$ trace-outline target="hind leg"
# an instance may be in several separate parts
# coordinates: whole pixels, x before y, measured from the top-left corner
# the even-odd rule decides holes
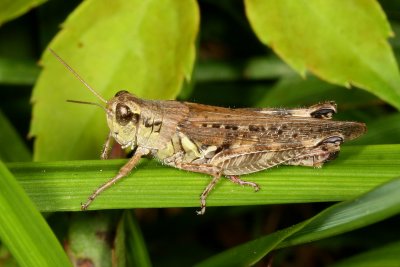
[[[253,182],[252,182],[241,180],[239,176],[235,175],[226,175],[225,177],[229,179],[232,182],[236,184],[238,184],[242,186],[249,186],[253,187],[256,192],[260,190],[260,189],[259,185]]]

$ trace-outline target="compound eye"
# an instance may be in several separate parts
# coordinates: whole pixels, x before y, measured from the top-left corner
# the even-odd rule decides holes
[[[129,92],[125,90],[120,90],[122,91],[118,91],[115,95],[115,97],[117,97],[124,94],[129,93]]]
[[[127,105],[119,103],[116,106],[116,119],[119,124],[123,126],[127,125],[128,123],[132,121],[135,125],[137,123],[139,116],[139,114],[133,113],[130,108]]]

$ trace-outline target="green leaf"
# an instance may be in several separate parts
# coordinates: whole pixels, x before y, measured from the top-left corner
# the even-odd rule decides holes
[[[0,159],[6,162],[17,161],[31,161],[31,155],[28,149],[22,139],[11,124],[0,110],[0,130],[1,128],[0,135]]]
[[[250,188],[244,188],[223,179],[211,193],[207,200],[208,207],[215,206],[250,205],[329,201],[337,201],[351,198],[395,177],[400,176],[400,145],[373,145],[369,146],[343,146],[341,154],[335,161],[329,163],[318,169],[304,167],[284,166],[242,177],[243,179],[256,182],[261,186],[261,190],[256,193]],[[41,211],[79,210],[82,202],[100,185],[114,176],[126,160],[97,160],[95,161],[80,161],[37,163],[9,163],[8,166]],[[157,207],[199,207],[199,195],[210,181],[210,177],[204,174],[190,173],[169,167],[163,166],[153,161],[143,160],[141,164],[128,176],[101,194],[91,205],[89,209],[107,209]]]
[[[126,236],[128,244],[129,254],[132,259],[132,266],[150,267],[152,266],[145,243],[140,227],[136,219],[133,215],[131,211],[125,212],[125,217],[127,230],[127,234]]]
[[[334,205],[308,220],[288,228],[275,232],[271,234],[246,243],[223,252],[204,261],[196,266],[248,266],[254,264],[274,249],[301,244],[343,233],[369,225],[385,219],[399,213],[400,209],[400,179],[395,179],[359,197],[345,202]]]
[[[399,265],[400,244],[400,240],[399,242],[394,242],[389,244],[354,256],[336,263],[329,267],[379,267],[383,266],[388,267],[398,267]]]
[[[0,237],[2,241],[8,248],[21,266],[37,267],[52,266],[70,266],[69,261],[60,244],[47,224],[32,202],[10,172],[9,172],[4,164],[0,160]]]
[[[373,93],[400,110],[400,77],[397,64],[392,51],[387,41],[388,37],[393,35],[386,17],[378,3],[374,0],[362,1],[357,0],[327,1],[322,1],[262,0],[245,0],[246,12],[252,26],[259,39],[264,43],[268,45],[293,68],[304,76],[307,70],[330,82],[348,87],[354,85]]]
[[[4,0],[0,1],[0,25],[4,24],[4,23],[17,17],[25,13],[30,10],[30,9],[39,5],[45,2],[47,0]]]
[[[142,97],[158,99],[174,99],[178,94],[184,79],[190,77],[195,55],[195,42],[199,21],[198,7],[196,1],[126,1],[120,0],[109,2],[89,0],[83,2],[68,18],[62,29],[49,46],[74,68],[80,75],[106,99],[110,99],[117,92],[123,89]],[[105,115],[99,108],[80,106],[65,102],[66,99],[90,100],[94,102],[100,102],[49,53],[45,53],[42,60],[44,66],[34,90],[32,100],[34,104],[32,124],[30,134],[36,137],[34,147],[34,159],[39,161],[48,160],[84,159],[98,157],[99,150],[107,134]]]

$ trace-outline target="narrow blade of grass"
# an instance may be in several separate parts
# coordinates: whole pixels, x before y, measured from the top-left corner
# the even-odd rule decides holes
[[[8,120],[1,110],[0,111],[0,159],[7,162],[16,161],[31,161],[31,154],[22,139],[14,128]]]
[[[341,261],[337,263],[329,266],[332,267],[349,267],[347,266],[356,267],[375,267],[379,266],[392,267],[397,267],[400,265],[399,263],[400,245],[400,241],[394,242],[379,248],[375,249],[362,253]]]
[[[125,221],[124,216],[121,216],[118,222],[116,229],[116,233],[114,241],[114,245],[112,257],[112,266],[124,267],[127,266],[126,261],[127,252],[126,245],[126,240]]]
[[[3,84],[26,85],[33,85],[35,82],[39,74],[39,68],[34,60],[24,60],[16,59],[0,58],[0,82]]]
[[[68,259],[61,246],[48,225],[24,191],[3,163],[0,160],[0,237],[2,241],[8,248],[21,266],[37,267],[52,266],[71,266]]]
[[[395,179],[361,196],[354,199],[337,204],[327,209],[310,219],[294,226],[281,230],[220,253],[198,264],[197,266],[248,266],[253,265],[274,249],[294,245],[296,245],[332,236],[366,226],[377,222],[383,220],[400,212],[400,179]]]
[[[138,224],[131,211],[126,211],[125,216],[126,226],[128,231],[126,236],[128,244],[129,254],[131,256],[132,260],[131,264],[134,266],[150,267],[152,266],[145,243],[141,230]]]
[[[284,166],[242,177],[243,179],[259,183],[261,190],[256,193],[250,188],[237,186],[224,179],[217,185],[208,198],[207,206],[253,205],[283,203],[317,202],[326,201],[336,201],[345,200],[363,193],[380,184],[400,175],[400,145],[373,145],[369,146],[354,146],[344,147],[339,158],[319,169],[304,167]],[[76,161],[37,163],[8,163],[9,168],[41,211],[79,210],[81,202],[85,201],[94,189],[115,175],[126,160],[97,160],[93,161]],[[210,176],[195,173],[182,171],[147,160],[144,161],[127,177],[101,194],[93,203],[90,209],[141,208],[146,207],[199,207],[199,195],[210,181]]]

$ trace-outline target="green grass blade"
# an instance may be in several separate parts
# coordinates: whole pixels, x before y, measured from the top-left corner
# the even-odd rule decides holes
[[[6,162],[17,161],[31,161],[31,155],[28,149],[22,139],[14,128],[4,115],[0,109],[0,130],[1,128],[0,135],[0,159]]]
[[[131,257],[133,262],[130,263],[134,266],[151,267],[152,265],[150,259],[142,233],[140,227],[138,223],[131,212],[126,212],[125,214],[126,226],[128,231],[126,236],[128,244],[129,254]]]
[[[125,221],[124,216],[120,216],[116,229],[112,259],[112,266],[124,267],[127,266],[126,261],[126,250],[127,252],[126,245],[126,240]]]
[[[264,237],[249,242],[223,252],[200,263],[198,266],[248,266],[254,264],[271,251],[276,248],[310,242],[315,240],[332,236],[349,231],[383,220],[400,212],[400,179],[395,179],[361,196],[354,199],[337,204],[323,211],[309,220],[288,228],[273,233]]]
[[[369,146],[353,146],[343,147],[340,157],[319,169],[303,167],[284,166],[242,177],[246,180],[258,182],[262,189],[256,193],[250,188],[244,188],[223,179],[211,193],[207,201],[208,206],[255,205],[265,204],[331,201],[337,201],[349,199],[367,191],[376,186],[400,175],[400,145],[373,145]],[[93,191],[97,187],[115,175],[126,160],[96,160],[94,161],[74,161],[39,163],[8,163],[9,167],[33,201],[41,211],[63,211],[79,210],[81,202],[85,200]],[[210,181],[210,176],[187,172],[164,166],[153,161],[143,160],[141,164],[128,176],[101,194],[93,203],[90,209],[136,208],[153,207],[199,207],[199,195]]]
[[[211,257],[195,265],[195,266],[200,267],[206,267],[215,266],[222,267],[249,266],[253,265],[265,256],[269,252],[273,250],[279,243],[292,234],[304,227],[305,223],[302,223],[289,228],[285,229],[281,231],[274,232],[273,234],[254,240],[233,248]]]
[[[374,190],[362,196],[336,205],[327,209],[316,216],[305,227],[295,234],[290,236],[277,247],[284,247],[296,245],[332,236],[363,227],[382,220],[394,215],[400,212],[400,179],[394,179],[394,180],[381,186]]]
[[[34,84],[39,74],[39,68],[37,65],[36,61],[32,60],[25,60],[4,58],[0,58],[0,83],[4,84],[23,85],[28,85],[30,86]]]
[[[330,265],[330,267],[378,267],[382,266],[389,267],[396,267],[400,266],[399,260],[400,250],[400,241],[391,243],[382,247],[365,252],[349,258],[336,263],[337,264]]]
[[[60,244],[43,218],[11,173],[7,170],[6,166],[0,161],[0,237],[2,241],[8,248],[21,266],[33,267],[36,266],[40,267],[49,266],[70,266],[69,261]]]

